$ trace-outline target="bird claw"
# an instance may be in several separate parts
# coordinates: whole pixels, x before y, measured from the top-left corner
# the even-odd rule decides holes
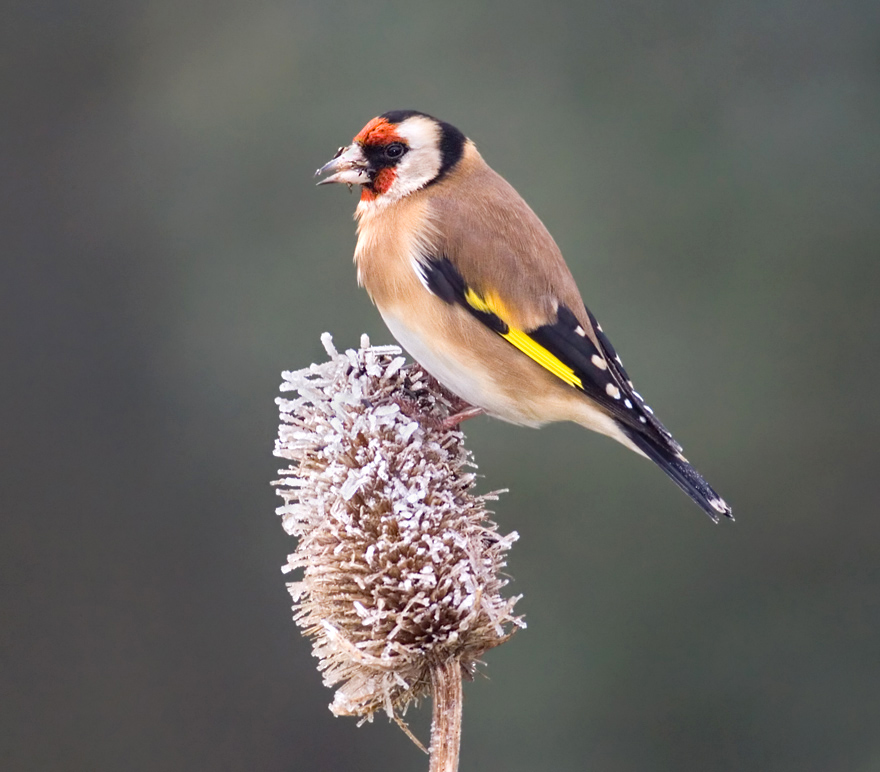
[[[428,413],[420,406],[417,400],[401,395],[397,395],[392,398],[393,403],[398,405],[401,413],[417,421],[425,427],[441,431],[456,430],[462,422],[483,414],[485,410],[473,406],[459,398],[455,397],[456,402],[453,406],[455,412],[444,419],[439,418]]]
[[[468,403],[461,401],[467,407],[461,410],[441,421],[441,429],[453,429],[458,428],[463,421],[482,415],[485,411],[481,408],[469,405]]]

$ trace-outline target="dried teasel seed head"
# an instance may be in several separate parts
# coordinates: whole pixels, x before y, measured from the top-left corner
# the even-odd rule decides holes
[[[294,600],[295,621],[311,639],[326,686],[338,686],[331,708],[335,714],[371,718],[378,709],[395,718],[430,689],[432,668],[456,658],[467,675],[487,650],[500,644],[525,623],[512,612],[518,597],[503,598],[505,556],[518,534],[500,537],[485,505],[496,495],[473,495],[474,475],[464,470],[473,464],[459,431],[439,428],[453,403],[419,366],[406,366],[399,347],[372,347],[363,335],[360,349],[337,353],[328,334],[321,337],[330,361],[283,375],[282,391],[298,393],[293,399],[278,398],[281,420],[275,454],[293,462],[276,484],[284,503],[277,511],[287,532],[300,540],[283,571],[302,571],[302,579],[288,585]]]

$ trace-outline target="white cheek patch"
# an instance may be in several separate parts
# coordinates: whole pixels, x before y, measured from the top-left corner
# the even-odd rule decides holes
[[[434,179],[440,171],[442,161],[439,144],[441,139],[439,127],[431,120],[421,116],[414,116],[402,122],[397,128],[397,132],[409,148],[396,167],[396,177],[390,188],[381,198],[388,202],[397,200],[423,187]]]
[[[438,149],[438,157],[441,135],[439,126],[432,120],[423,116],[413,116],[400,123],[397,129],[397,134],[404,140],[411,151],[418,151],[427,148]]]

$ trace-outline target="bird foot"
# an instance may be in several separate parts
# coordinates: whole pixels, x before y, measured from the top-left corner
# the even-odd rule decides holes
[[[442,429],[452,429],[457,427],[464,421],[482,415],[485,411],[481,408],[462,403],[467,406],[466,409],[462,409],[440,422]]]
[[[393,402],[397,404],[403,414],[416,420],[424,426],[443,431],[457,428],[461,422],[479,416],[485,412],[482,408],[475,407],[456,397],[456,402],[453,406],[456,412],[444,419],[427,414],[416,400],[402,395],[398,395],[393,398]]]

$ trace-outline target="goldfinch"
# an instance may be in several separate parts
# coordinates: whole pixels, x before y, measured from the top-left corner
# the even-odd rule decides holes
[[[486,164],[473,142],[455,127],[418,111],[391,111],[373,119],[316,174],[329,174],[317,184],[338,183],[362,186],[356,213],[358,238],[354,256],[358,276],[396,340],[446,388],[472,406],[455,417],[458,421],[482,412],[527,427],[566,419],[612,438],[653,461],[714,520],[731,515],[731,509],[682,455],[681,448],[638,394],[605,333],[585,304],[557,245],[543,224],[512,186]]]

